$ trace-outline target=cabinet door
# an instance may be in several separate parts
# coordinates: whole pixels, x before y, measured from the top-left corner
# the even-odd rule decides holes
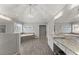
[[[54,41],[57,46],[64,52],[65,52],[65,47],[63,45],[56,41]]]

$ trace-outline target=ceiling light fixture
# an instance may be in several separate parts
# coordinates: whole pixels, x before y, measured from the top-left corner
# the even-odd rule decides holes
[[[33,18],[32,11],[32,4],[29,4],[29,12],[28,16],[29,18]]]
[[[0,18],[6,20],[11,21],[12,19],[3,15],[0,15]]]
[[[57,19],[62,16],[63,12],[61,12],[57,14],[54,18],[55,19]]]

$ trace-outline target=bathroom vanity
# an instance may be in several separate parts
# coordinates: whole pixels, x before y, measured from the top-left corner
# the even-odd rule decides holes
[[[61,56],[62,52],[61,51],[63,51],[63,55],[67,54],[66,55],[78,55],[79,54],[79,42],[74,39],[60,39],[60,38],[54,39],[54,48],[56,46],[61,49],[60,50],[59,49],[58,50],[57,49],[53,49],[57,51],[59,50],[59,53],[58,54],[60,54]],[[56,52],[54,51],[55,54]],[[60,51],[60,50],[62,50]]]
[[[55,31],[54,36],[54,54],[57,55],[79,55],[79,23],[77,22],[72,22],[68,23],[57,23],[55,24],[55,28],[54,33]]]

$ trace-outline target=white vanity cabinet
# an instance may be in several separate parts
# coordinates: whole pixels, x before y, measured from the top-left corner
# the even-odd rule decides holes
[[[67,55],[77,55],[75,52],[70,49],[68,48],[70,47],[65,46],[60,40],[58,41],[54,40],[54,44],[58,47]]]

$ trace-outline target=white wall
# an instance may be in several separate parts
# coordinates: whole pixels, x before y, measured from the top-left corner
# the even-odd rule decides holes
[[[50,20],[47,25],[47,34],[48,44],[49,46],[52,50],[53,52],[53,42],[54,30],[54,24],[53,20]]]
[[[14,31],[14,22],[10,21],[3,21],[5,22],[1,22],[0,25],[6,25],[5,31],[7,32],[5,33],[13,33]]]
[[[5,33],[13,33],[14,31],[14,22],[7,22],[9,21],[0,23],[0,25],[6,25],[5,31],[7,32]]]
[[[16,54],[19,50],[20,39],[19,38],[19,34],[16,34],[12,33],[14,34],[10,33],[0,33],[0,55],[11,55]]]
[[[55,23],[55,34],[58,34],[62,33],[62,29],[63,31],[62,26],[64,24],[61,23]]]
[[[22,31],[22,24],[10,21],[8,22],[6,22],[0,23],[0,25],[6,25],[6,29],[5,27],[6,33],[21,33]]]
[[[66,33],[71,33],[71,23],[55,23],[55,34],[59,34]]]

